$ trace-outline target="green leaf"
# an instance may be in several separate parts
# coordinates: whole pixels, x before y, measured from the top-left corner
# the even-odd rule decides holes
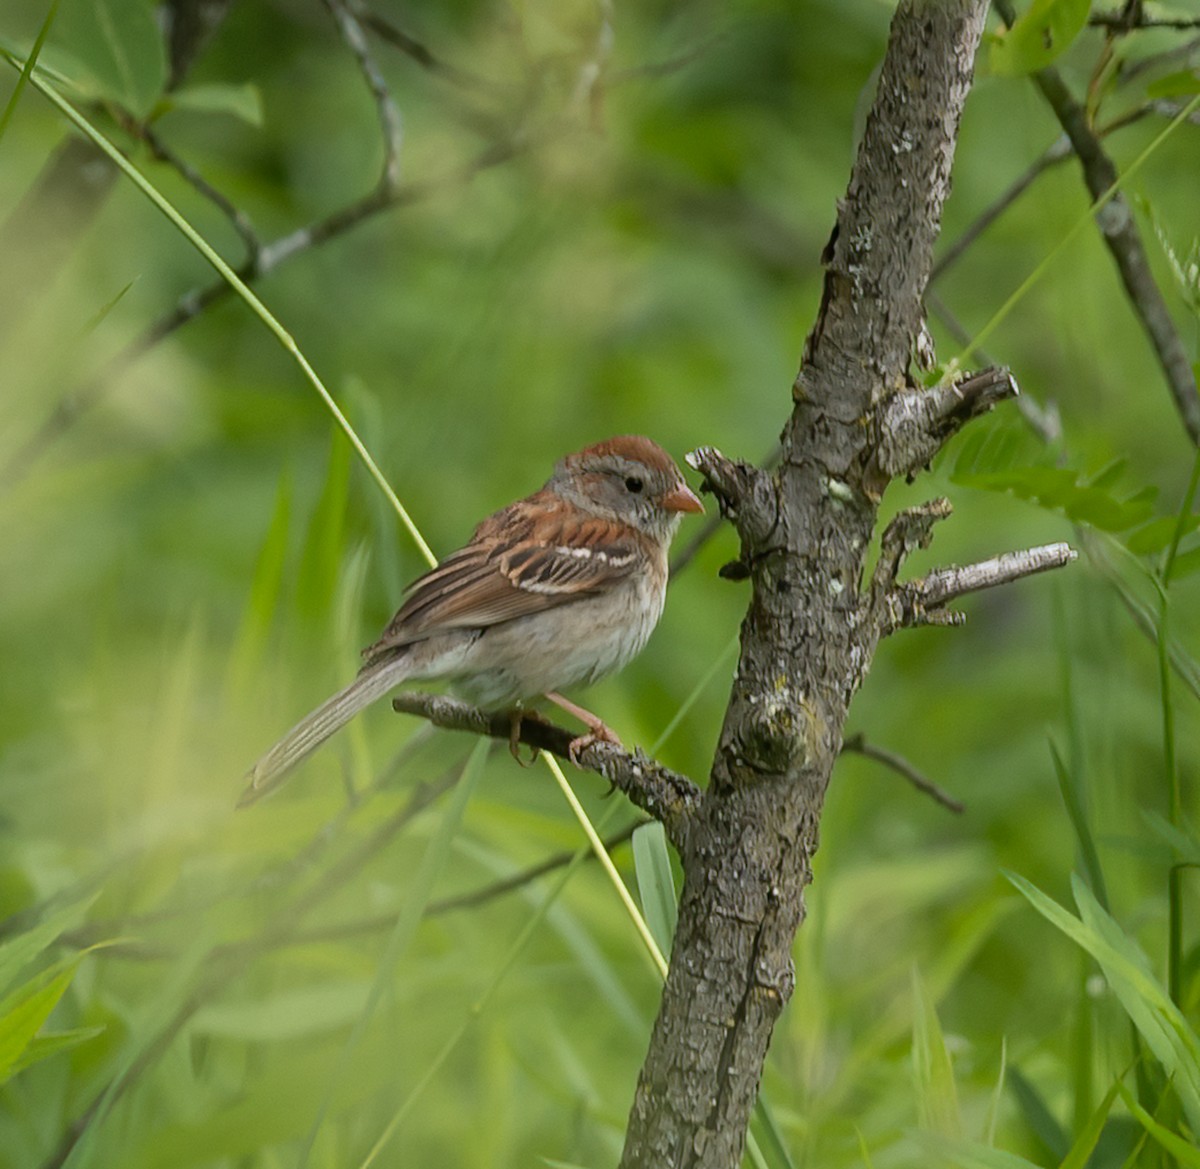
[[[191,1028],[194,1033],[254,1042],[277,1042],[326,1032],[346,1026],[360,1014],[367,998],[369,984],[363,980],[309,986],[272,994],[268,998],[210,1005],[197,1012]]]
[[[0,114],[0,140],[4,135],[40,55],[48,35],[57,15],[60,0],[52,0],[32,47],[25,59],[20,76],[8,99],[3,110]]]
[[[1200,570],[1200,546],[1187,552],[1177,555],[1172,566],[1171,579],[1176,580],[1194,574]]]
[[[1077,778],[1067,767],[1053,739],[1048,742],[1063,801],[1074,829],[1090,884],[1102,904],[1108,905],[1108,895],[1098,852],[1085,809],[1084,796]]]
[[[1008,877],[1039,912],[1096,959],[1108,982],[1125,1011],[1173,1082],[1193,1129],[1200,1131],[1200,1040],[1153,974],[1146,956],[1105,911],[1083,883],[1072,876],[1072,889],[1082,917],[1078,919],[1018,874],[1008,872]]]
[[[988,63],[990,71],[996,74],[1010,76],[1032,73],[1047,66],[1068,48],[1085,26],[1090,8],[1090,0],[1034,0],[1029,9],[1005,32],[997,36],[990,44]]]
[[[1036,1163],[1014,1154],[960,1138],[950,1138],[929,1132],[920,1132],[914,1135],[926,1152],[926,1159],[917,1163],[930,1167],[937,1161],[951,1165],[955,1169],[1042,1169]]]
[[[1125,542],[1130,551],[1140,555],[1149,555],[1159,552],[1168,547],[1174,537],[1175,531],[1180,522],[1178,516],[1168,516],[1156,519],[1133,532],[1126,538]],[[1184,536],[1200,527],[1200,515],[1191,515],[1184,519],[1182,531]]]
[[[163,90],[167,74],[163,40],[151,6],[146,0],[89,0],[65,5],[54,30],[53,42],[73,58],[85,72],[100,97],[115,102],[139,119],[147,117]]]
[[[1069,1147],[1069,1136],[1056,1118],[1035,1086],[1015,1065],[1009,1073],[1009,1086],[1028,1128],[1056,1160],[1065,1157]]]
[[[74,962],[70,967],[47,980],[44,973],[36,976],[0,1003],[0,1084],[8,1079],[38,1032],[69,986],[74,973]]]
[[[231,116],[256,128],[261,128],[263,124],[263,110],[261,92],[255,84],[246,83],[241,85],[225,84],[193,85],[176,90],[163,98],[159,105],[159,111],[180,110],[211,114],[221,114]]]
[[[1143,809],[1143,818],[1150,828],[1169,844],[1176,854],[1177,863],[1200,866],[1200,841],[1192,834],[1172,824],[1158,813],[1150,810]]]
[[[1059,1169],[1084,1169],[1097,1145],[1102,1134],[1120,1087],[1120,1080],[1116,1080],[1084,1126],[1080,1131],[1070,1149],[1059,1165]]]
[[[273,512],[252,576],[250,593],[235,642],[230,665],[230,679],[234,691],[241,691],[255,673],[261,658],[278,605],[285,573],[293,493],[291,474],[285,469],[280,478]]]
[[[1200,1169],[1200,1151],[1193,1141],[1186,1139],[1162,1125],[1143,1108],[1124,1085],[1118,1084],[1118,1090],[1125,1104],[1146,1130],[1166,1151],[1178,1159],[1179,1163],[1192,1169]]]
[[[1079,482],[1078,472],[1068,468],[1030,466],[991,471],[958,471],[957,466],[951,480],[964,486],[996,492],[1008,492],[1052,510],[1062,510],[1070,519],[1107,531],[1121,531],[1146,521],[1152,513],[1155,489],[1147,488],[1124,500],[1118,500],[1104,487]]]
[[[633,834],[632,841],[635,869],[642,909],[649,929],[662,954],[669,956],[677,921],[677,901],[669,853],[663,825],[656,821],[639,826]]]
[[[34,1037],[11,1069],[11,1074],[15,1075],[26,1068],[53,1056],[72,1049],[104,1032],[106,1027],[95,1026],[56,1032],[43,1033]]]
[[[914,1003],[913,1061],[918,1109],[921,1126],[926,1131],[954,1139],[962,1137],[963,1127],[952,1063],[946,1047],[935,1006],[920,976],[919,970],[914,965],[912,977]]]
[[[770,1169],[795,1169],[795,1164],[788,1151],[765,1090],[762,1090],[756,1102],[753,1117],[753,1125],[759,1146],[759,1156]]]
[[[1155,80],[1147,86],[1146,93],[1149,98],[1165,98],[1190,95],[1200,93],[1200,76],[1195,71],[1185,70],[1166,75]]]
[[[297,594],[297,609],[302,619],[314,623],[327,621],[340,575],[351,467],[351,447],[341,432],[332,431],[328,465],[322,491],[309,524],[300,563]]]
[[[90,892],[84,899],[73,902],[49,915],[41,922],[19,935],[0,945],[0,993],[20,974],[20,972],[57,939],[61,933],[78,925],[86,912],[99,894]]]

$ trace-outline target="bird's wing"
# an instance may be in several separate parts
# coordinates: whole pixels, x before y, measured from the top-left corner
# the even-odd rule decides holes
[[[611,522],[563,508],[557,498],[543,492],[513,504],[482,522],[470,543],[414,582],[406,599],[379,641],[363,652],[369,664],[388,651],[446,629],[485,627],[549,609],[604,590],[632,574],[643,552],[638,542],[645,539],[636,529],[625,527],[615,540]]]

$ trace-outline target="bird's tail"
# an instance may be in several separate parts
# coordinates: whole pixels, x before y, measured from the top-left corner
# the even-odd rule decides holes
[[[262,756],[246,775],[246,788],[238,802],[239,809],[253,804],[278,787],[295,767],[364,708],[388,693],[408,677],[411,666],[405,655],[369,666],[348,685],[328,699],[299,722]]]

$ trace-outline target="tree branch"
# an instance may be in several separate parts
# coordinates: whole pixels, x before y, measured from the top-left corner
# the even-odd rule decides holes
[[[383,146],[383,158],[379,187],[386,195],[395,192],[400,183],[400,155],[403,138],[402,118],[388,86],[371,54],[363,28],[356,17],[342,0],[323,0],[337,24],[342,38],[356,59],[376,105]]]
[[[1025,577],[1067,565],[1077,558],[1077,553],[1066,543],[1055,543],[1025,550],[1001,554],[988,560],[964,566],[952,566],[936,569],[918,580],[896,584],[885,596],[883,634],[899,628],[926,625],[959,625],[966,621],[966,614],[944,608],[950,601],[970,593],[1010,583]]]
[[[1184,427],[1193,443],[1200,446],[1200,390],[1185,348],[1151,270],[1132,211],[1122,192],[1116,190],[1096,215],[1097,224],[1115,262],[1133,308],[1153,346]],[[1119,180],[1118,171],[1089,123],[1086,109],[1074,99],[1057,68],[1050,66],[1035,73],[1033,78],[1067,134],[1083,169],[1085,182],[1094,200],[1105,196]],[[1011,26],[1016,16],[1009,0],[996,0],[996,8]]]
[[[616,744],[598,741],[577,752],[575,762],[584,769],[599,774],[627,796],[638,807],[663,824],[669,838],[681,850],[686,846],[687,836],[700,800],[700,790],[690,779],[649,759],[639,748],[630,753]],[[513,722],[507,712],[490,714],[452,697],[416,692],[404,692],[392,698],[395,711],[420,716],[440,727],[510,741]],[[570,760],[569,746],[577,735],[530,712],[520,720],[518,742]]]
[[[879,492],[894,477],[912,474],[926,465],[941,446],[967,422],[991,410],[999,402],[1019,394],[1017,383],[1007,368],[990,368],[976,374],[968,374],[955,381],[944,381],[932,387],[914,387],[903,390],[890,397],[877,414],[878,436],[871,473],[879,478]]]
[[[900,775],[919,791],[931,797],[934,801],[956,814],[965,813],[965,805],[915,768],[908,760],[896,753],[868,742],[862,733],[857,733],[843,741],[842,752],[856,753],[880,763]]]

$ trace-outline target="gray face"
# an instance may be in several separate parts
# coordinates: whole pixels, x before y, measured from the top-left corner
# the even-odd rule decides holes
[[[673,467],[663,471],[613,453],[580,459],[570,470],[560,466],[547,484],[590,514],[626,522],[653,536],[672,535],[682,518],[677,511],[666,511],[659,505],[665,495],[682,485],[681,477]]]

